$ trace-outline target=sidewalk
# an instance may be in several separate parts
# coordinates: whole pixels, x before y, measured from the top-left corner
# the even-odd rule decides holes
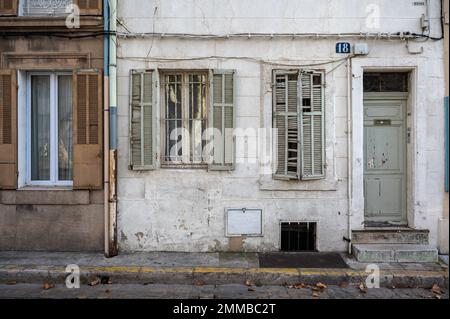
[[[345,255],[342,257],[349,267],[345,269],[329,268],[325,269],[309,268],[261,268],[259,264],[259,256],[255,253],[177,253],[155,252],[123,253],[116,257],[107,259],[100,253],[60,253],[38,252],[0,252],[0,284],[9,282],[20,283],[64,283],[67,275],[65,271],[67,265],[74,264],[80,266],[81,283],[86,284],[94,278],[111,281],[115,283],[134,284],[208,284],[212,285],[229,284],[242,284],[246,282],[250,282],[255,285],[312,284],[319,282],[330,285],[339,285],[347,283],[364,283],[367,276],[366,269],[367,264],[360,263]],[[448,267],[443,264],[406,264],[397,263],[393,264],[379,264],[381,286],[388,287],[418,287],[429,288],[436,284],[442,287],[448,287]]]

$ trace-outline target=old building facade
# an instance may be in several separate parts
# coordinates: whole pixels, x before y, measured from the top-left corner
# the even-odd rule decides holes
[[[5,250],[103,251],[104,245],[103,136],[103,72],[104,64],[102,0],[78,1],[1,0],[0,5],[0,192],[0,249]]]
[[[445,127],[443,101],[448,92],[448,76],[443,69],[449,52],[443,41],[448,25],[445,16],[447,1],[367,0],[330,1],[148,0],[119,1],[113,0],[60,1],[0,0],[0,250],[104,250],[109,257],[120,251],[177,251],[200,252],[223,251],[352,251],[362,261],[381,256],[388,261],[434,261],[438,251],[448,254],[448,192],[446,185]]]
[[[443,120],[444,78],[441,1],[282,1],[138,1],[118,3],[118,142],[118,241],[121,250],[168,251],[262,251],[295,250],[345,251],[361,231],[387,231],[386,235],[410,231],[417,238],[424,234],[432,249],[439,248],[438,230],[444,209],[444,124]],[[272,136],[275,128],[277,138],[261,145],[262,136]],[[209,135],[208,128],[217,130]]]

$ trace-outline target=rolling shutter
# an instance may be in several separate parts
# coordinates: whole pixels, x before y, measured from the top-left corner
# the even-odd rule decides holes
[[[300,115],[299,104],[299,79],[297,70],[292,72],[275,73],[274,93],[274,127],[277,133],[277,162],[275,178],[280,179],[299,179],[299,124]]]
[[[16,72],[12,70],[0,70],[0,189],[17,189],[17,95]]]
[[[102,77],[101,72],[94,70],[77,70],[73,76],[73,87],[74,91],[73,96],[73,116],[74,152],[73,175],[73,185],[74,189],[97,189],[102,188],[103,167],[102,158],[102,139],[103,135],[102,128],[102,113],[103,109],[102,96]]]
[[[210,74],[211,100],[210,117],[210,124],[214,131],[212,138],[213,140],[213,151],[212,162],[209,166],[209,170],[233,170],[235,166],[235,139],[234,134],[235,122],[234,79],[234,70],[213,70]]]
[[[325,172],[325,156],[324,133],[324,89],[323,74],[318,72],[310,71],[303,71],[301,74],[301,105],[302,109],[301,124],[302,133],[301,171],[301,179],[305,180],[320,179],[324,178]]]
[[[148,70],[132,70],[130,77],[130,108],[129,112],[130,124],[130,169],[135,170],[150,170],[155,168],[155,145],[154,140],[155,136],[154,132],[155,124],[155,112],[153,100],[153,86],[156,81],[153,79],[155,72]]]
[[[102,0],[75,0],[74,3],[75,4],[79,7],[81,16],[82,15],[102,15]]]
[[[20,0],[0,0],[0,16],[15,16],[17,15],[18,1]]]

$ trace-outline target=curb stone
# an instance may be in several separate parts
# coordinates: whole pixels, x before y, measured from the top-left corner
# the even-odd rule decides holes
[[[130,266],[114,266],[102,267],[89,266],[80,268],[80,283],[87,284],[95,277],[111,279],[112,283],[159,284],[195,284],[199,282],[206,284],[242,284],[248,280],[257,285],[277,285],[302,283],[313,284],[320,282],[329,285],[339,285],[343,283],[363,283],[368,274],[364,271],[347,269],[303,269],[287,268],[279,269],[257,268],[218,268],[196,267],[174,268],[161,268]],[[380,286],[385,287],[411,287],[430,288],[435,284],[448,289],[448,271],[386,270],[381,270]],[[65,267],[57,266],[21,266],[9,265],[0,267],[0,283],[14,282],[19,283],[37,283],[50,282],[63,284],[67,275]]]

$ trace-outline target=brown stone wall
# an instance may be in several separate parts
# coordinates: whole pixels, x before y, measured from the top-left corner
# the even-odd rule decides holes
[[[103,190],[92,191],[86,190],[76,191],[69,189],[45,189],[33,187],[16,190],[0,191],[0,250],[36,250],[59,251],[102,251],[104,242],[103,203]],[[4,37],[0,36],[0,69],[31,70],[72,70],[78,68],[90,68],[103,69],[103,36],[72,39],[43,35]],[[37,30],[49,30],[46,25],[55,25],[52,30],[63,29],[60,21],[45,19],[8,18],[0,17],[0,31],[10,31],[14,28],[19,31],[29,30],[30,34]],[[102,19],[97,17],[83,22],[87,27],[66,33],[102,31]]]

